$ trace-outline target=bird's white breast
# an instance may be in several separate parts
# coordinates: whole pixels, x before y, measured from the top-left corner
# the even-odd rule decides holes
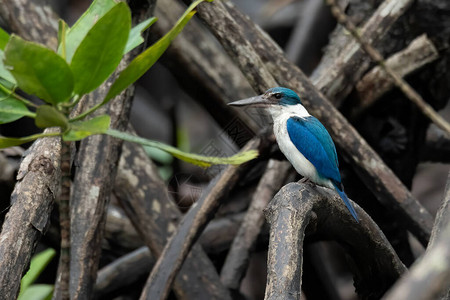
[[[334,188],[328,179],[321,178],[313,164],[298,150],[291,140],[287,131],[287,120],[292,117],[295,116],[302,118],[306,118],[310,115],[302,105],[281,106],[269,109],[274,122],[274,133],[278,144],[281,151],[291,163],[298,173],[316,183],[323,186]],[[308,140],[303,142],[308,143]]]

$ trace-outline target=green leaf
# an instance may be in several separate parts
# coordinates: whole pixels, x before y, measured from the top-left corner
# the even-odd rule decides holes
[[[155,63],[168,47],[173,39],[177,36],[187,23],[191,19],[195,13],[194,8],[200,3],[205,0],[197,0],[188,7],[188,8],[172,29],[164,36],[154,44],[139,55],[131,62],[127,68],[123,70],[117,79],[113,84],[107,94],[101,105],[106,103],[117,95],[138,79]]]
[[[13,34],[5,49],[5,64],[16,80],[20,88],[29,94],[35,95],[49,103],[54,104],[67,101],[71,95],[73,90],[73,76],[70,68],[63,58],[44,46],[34,43],[26,41]]]
[[[29,111],[24,103],[18,100],[11,97],[6,96],[5,98],[0,99],[0,124],[3,124],[7,123],[12,122],[25,116],[33,117],[34,119],[35,114]],[[0,92],[0,95],[2,95],[2,92]]]
[[[8,95],[12,94],[13,93],[15,88],[15,84],[5,79],[0,77],[0,90],[2,90],[2,92],[5,92],[5,90],[8,90]],[[2,97],[0,93],[0,97]]]
[[[7,70],[4,64],[4,52],[0,50],[0,78],[2,78],[6,80],[14,85],[17,83],[11,73]]]
[[[19,295],[18,300],[51,300],[54,288],[53,285],[47,284],[33,284],[24,291],[23,293]]]
[[[20,294],[30,286],[38,277],[43,271],[55,255],[56,253],[54,249],[50,248],[35,255],[31,260],[30,267],[28,271],[22,279],[21,283],[21,287]]]
[[[142,32],[149,28],[157,19],[158,18],[152,17],[140,23],[131,29],[125,49],[123,54],[125,54],[129,52],[144,42],[144,40],[142,36],[141,37]]]
[[[9,147],[16,146],[29,142],[33,141],[39,138],[60,136],[58,135],[60,135],[59,131],[54,133],[42,133],[24,137],[18,138],[0,136],[0,149]]]
[[[3,50],[4,50],[7,43],[10,37],[9,34],[0,27],[0,49]]]
[[[70,123],[70,130],[63,134],[63,140],[68,141],[77,141],[94,134],[101,134],[105,133],[108,129],[110,124],[110,115],[101,115],[86,121],[79,121]]]
[[[79,46],[74,55],[70,66],[74,75],[75,83],[74,90],[76,94],[81,95],[85,94],[95,89],[111,75],[120,62],[127,41],[131,26],[131,14],[129,8],[124,2],[120,2],[99,20],[97,22],[87,34]]]
[[[62,128],[62,132],[66,129],[68,125],[68,121],[65,115],[58,111],[55,107],[47,105],[42,105],[37,108],[36,115],[35,123],[37,127],[42,128],[53,127],[57,126]]]
[[[66,38],[66,58],[67,62],[71,61],[74,54],[78,47],[89,31],[101,17],[105,15],[111,8],[118,4],[116,0],[94,0],[87,10],[83,14],[71,28],[67,31]],[[61,54],[63,49],[59,48],[57,53]]]
[[[238,165],[253,159],[258,156],[258,152],[254,150],[239,153],[230,157],[212,157],[189,153],[184,152],[174,147],[158,142],[146,139],[139,137],[123,132],[117,131],[118,130],[108,129],[105,133],[111,136],[127,141],[140,144],[146,146],[153,147],[164,151],[169,153],[175,157],[187,162],[203,167],[208,167],[214,164],[227,164]]]
[[[60,19],[58,23],[58,49],[60,49],[60,53],[58,52],[65,60],[66,57],[66,38],[68,27],[67,23],[64,20]]]

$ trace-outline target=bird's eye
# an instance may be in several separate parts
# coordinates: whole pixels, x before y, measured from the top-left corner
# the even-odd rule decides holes
[[[276,99],[281,99],[282,97],[281,93],[275,93],[274,96]]]

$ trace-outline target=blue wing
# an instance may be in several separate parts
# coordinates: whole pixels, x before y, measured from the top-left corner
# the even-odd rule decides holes
[[[320,176],[330,179],[339,184],[341,183],[341,179],[338,167],[338,161],[335,146],[329,134],[323,125],[314,117],[311,116],[306,118],[292,117],[287,120],[287,131],[291,140],[296,147],[316,168]]]

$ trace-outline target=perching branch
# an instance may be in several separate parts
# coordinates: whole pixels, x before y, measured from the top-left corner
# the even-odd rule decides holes
[[[433,122],[450,136],[450,124],[437,113],[412,87],[387,65],[383,57],[370,43],[364,36],[363,34],[359,33],[355,26],[349,21],[345,14],[341,12],[340,8],[336,5],[335,0],[327,0],[327,2],[331,7],[331,11],[338,21],[339,23],[343,24],[346,28],[361,45],[364,50],[371,58],[374,61],[390,76],[394,83],[412,102],[416,104],[423,113],[425,115]],[[397,9],[397,7],[393,7],[393,9]]]
[[[300,299],[303,254],[304,234],[313,233],[327,239],[334,239],[344,247],[354,262],[355,271],[353,269],[356,291],[363,298],[369,296],[374,297],[381,296],[400,276],[406,269],[384,235],[373,221],[359,206],[355,205],[360,221],[359,226],[354,226],[354,221],[339,197],[331,193],[329,189],[313,186],[306,184],[290,183],[281,189],[270,204],[266,211],[266,218],[270,225],[270,233],[268,269],[268,277],[265,299]]]

